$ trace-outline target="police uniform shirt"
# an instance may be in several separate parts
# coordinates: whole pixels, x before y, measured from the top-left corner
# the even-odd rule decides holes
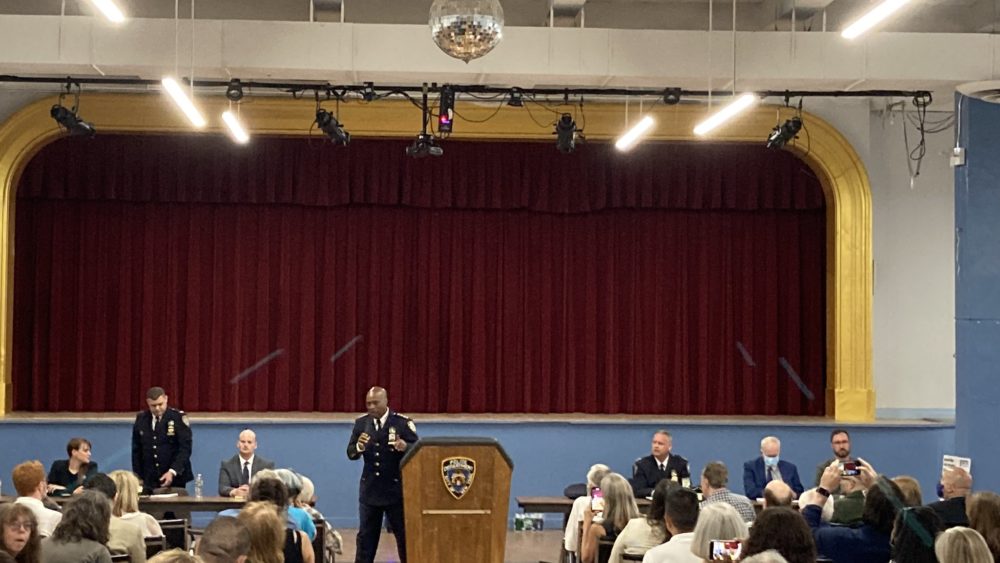
[[[190,461],[192,446],[192,434],[184,412],[168,407],[157,423],[151,412],[147,410],[138,413],[133,427],[132,448],[132,468],[142,481],[146,492],[159,487],[160,477],[169,470],[175,474],[170,487],[184,487],[193,477]]]
[[[633,466],[633,473],[632,484],[635,496],[642,498],[650,495],[658,482],[663,479],[672,479],[682,485],[684,479],[690,479],[689,462],[681,456],[670,453],[665,461],[663,470],[660,467],[660,463],[651,455],[636,460]]]
[[[348,459],[355,460],[363,457],[364,465],[359,486],[359,502],[373,506],[387,506],[402,503],[402,491],[400,462],[406,451],[397,451],[390,443],[391,436],[406,441],[408,450],[418,439],[413,421],[407,417],[388,410],[376,426],[376,420],[367,415],[357,418],[354,425],[347,449]],[[361,433],[367,433],[370,438],[363,451],[358,451],[357,443]]]

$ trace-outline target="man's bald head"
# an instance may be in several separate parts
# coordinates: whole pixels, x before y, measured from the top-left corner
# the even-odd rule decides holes
[[[779,506],[791,506],[794,494],[789,485],[782,481],[772,480],[765,486],[764,495],[765,508],[769,508]]]
[[[375,418],[382,418],[388,409],[387,394],[386,390],[382,387],[374,386],[367,392],[365,401],[368,414]]]
[[[954,467],[943,471],[941,481],[943,486],[945,499],[968,496],[970,494],[972,486],[972,480],[971,476],[965,469]]]

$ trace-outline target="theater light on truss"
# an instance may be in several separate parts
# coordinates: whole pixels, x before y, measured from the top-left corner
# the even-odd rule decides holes
[[[247,144],[251,138],[239,120],[238,116],[231,111],[226,111],[222,114],[222,118],[229,130],[230,134],[234,141],[240,144]]]
[[[335,144],[346,146],[349,144],[351,136],[344,128],[335,115],[322,108],[317,108],[315,123],[330,139]]]
[[[565,154],[571,153],[575,150],[575,146],[579,131],[578,131],[575,120],[571,114],[567,113],[563,113],[555,126],[555,133],[557,137],[556,144],[558,150]]]
[[[113,23],[122,23],[126,19],[123,12],[119,8],[113,0],[90,0],[90,3],[98,9],[107,19]]]
[[[843,30],[842,37],[848,39],[854,39],[877,25],[907,4],[911,0],[885,0]]]
[[[802,122],[801,118],[797,116],[792,117],[783,123],[774,127],[768,136],[766,142],[766,147],[770,149],[779,149],[783,147],[788,143],[795,139],[802,127]]]
[[[726,122],[756,103],[758,99],[754,93],[745,93],[737,98],[697,125],[693,130],[696,135],[703,136]]]
[[[619,138],[615,144],[616,148],[621,151],[627,151],[643,136],[652,128],[655,122],[651,116],[646,115],[628,131]]]
[[[194,104],[174,78],[170,77],[165,77],[160,81],[164,88],[171,97],[175,103],[182,111],[191,123],[198,128],[204,128],[207,122]]]

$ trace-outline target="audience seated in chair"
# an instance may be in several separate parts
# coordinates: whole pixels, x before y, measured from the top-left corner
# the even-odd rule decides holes
[[[112,554],[118,554],[125,553],[129,555],[131,563],[146,563],[146,548],[143,533],[138,524],[125,521],[112,515],[109,524],[109,539],[107,546]],[[102,473],[96,473],[84,483],[84,490],[95,490],[105,495],[111,503],[117,496],[117,489],[111,478]]]
[[[113,516],[130,523],[137,525],[143,533],[143,537],[159,537],[164,535],[159,523],[152,515],[139,511],[138,504],[141,488],[141,481],[132,471],[116,470],[108,474],[118,490],[113,503]]]
[[[42,563],[111,563],[111,555],[106,545],[109,538],[109,528],[111,517],[111,502],[103,493],[92,490],[85,490],[65,505],[63,517],[51,536],[43,539],[41,545]]]
[[[840,479],[839,489],[842,495],[836,499],[833,513],[830,523],[852,526],[861,522],[865,501],[865,492],[866,488],[858,477],[847,476]]]
[[[894,561],[901,563],[938,563],[934,551],[934,541],[937,536],[944,528],[941,519],[934,511],[927,507],[904,507],[897,515],[891,536],[891,551]]]
[[[294,472],[288,469],[278,469],[276,470],[261,470],[258,474],[258,478],[271,477],[276,477],[282,481],[288,491],[288,504],[286,507],[286,511],[289,521],[293,522],[296,529],[306,533],[310,542],[315,538],[316,530],[312,517],[304,510],[298,507],[293,503],[302,490],[302,482],[300,477]]]
[[[841,478],[841,469],[838,463],[832,462],[823,474],[820,485],[810,504],[803,508],[802,513],[811,529],[819,555],[830,559],[837,563],[886,563],[890,557],[890,537],[898,508],[902,503],[902,494],[897,485],[888,479],[878,477],[868,463],[859,462],[861,470],[860,478],[863,483],[870,483],[865,500],[861,526],[854,528],[828,525],[821,521],[823,506],[828,500],[829,491],[839,486]]]
[[[745,540],[749,534],[749,528],[743,518],[732,505],[720,502],[701,507],[692,540],[691,552],[700,559],[707,561],[711,560],[710,547],[711,540],[722,539],[736,539]]]
[[[189,554],[189,553],[181,549],[175,548],[158,554],[148,561],[151,563],[204,563],[204,560],[198,556]]]
[[[798,512],[788,507],[765,508],[759,515],[750,530],[748,539],[744,545],[743,555],[749,556],[773,550],[778,552],[790,563],[814,563],[816,559],[816,549],[811,530]]]
[[[577,554],[581,540],[579,534],[581,524],[583,520],[583,509],[590,506],[592,499],[590,495],[593,488],[598,487],[602,479],[611,472],[610,468],[603,464],[594,464],[589,468],[586,478],[586,495],[575,498],[567,519],[563,543],[565,552]]]
[[[972,476],[962,468],[955,467],[943,470],[941,480],[943,500],[927,505],[937,512],[944,522],[946,528],[957,526],[968,526],[968,518],[966,512],[966,498],[971,494],[972,486]]]
[[[317,538],[322,539],[323,552],[315,554],[318,562],[329,563],[335,562],[335,555],[342,553],[342,539],[337,531],[333,529],[322,513],[315,508],[316,499],[314,483],[308,477],[300,475],[302,483],[302,490],[294,501],[295,506],[306,511],[314,522],[321,522],[323,526],[322,538],[317,528]],[[314,548],[316,545],[316,539],[314,539]]]
[[[195,549],[196,554],[206,563],[246,563],[251,552],[251,540],[249,530],[235,518],[229,517],[219,517],[212,521],[205,529],[197,543]]]
[[[237,519],[239,523],[245,526],[250,533],[251,543],[250,553],[248,560],[254,563],[314,563],[314,556],[311,545],[305,533],[287,528],[284,524],[284,519],[278,515],[277,507],[268,502],[250,502],[244,507]]]
[[[954,527],[941,533],[935,541],[935,553],[939,563],[993,563],[994,559],[983,537],[976,531],[970,528],[962,527]]]
[[[779,439],[774,436],[767,436],[761,440],[760,447],[761,455],[744,463],[744,494],[751,499],[756,499],[763,496],[766,485],[770,482],[778,481],[786,483],[797,497],[804,489],[800,480],[797,468],[794,464],[780,459],[781,444]]]
[[[23,462],[15,467],[12,472],[12,480],[18,496],[14,503],[23,505],[31,509],[36,518],[38,526],[39,536],[46,537],[52,534],[62,517],[60,512],[46,508],[42,501],[46,494],[45,474],[41,461],[33,460]]]
[[[701,504],[702,508],[708,505],[716,503],[726,503],[732,505],[746,522],[752,522],[756,515],[752,501],[746,497],[733,493],[727,489],[728,479],[728,470],[722,462],[715,461],[707,464],[704,469],[701,476],[701,488],[704,499]]]
[[[794,492],[788,484],[782,481],[773,480],[765,486],[763,496],[764,499],[763,508],[786,507],[791,507],[795,496]]]
[[[903,501],[905,506],[914,507],[924,505],[921,488],[918,481],[913,477],[906,475],[903,475],[891,478],[898,485],[904,496]]]
[[[615,540],[607,563],[622,563],[622,556],[625,552],[642,554],[652,547],[661,544],[669,538],[664,521],[664,500],[666,492],[672,487],[680,487],[680,485],[665,479],[660,481],[654,489],[650,506],[645,516],[641,516],[631,519]]]
[[[994,560],[1000,560],[1000,496],[992,492],[980,492],[970,496],[967,508],[968,517],[970,523],[969,527],[977,531],[983,537],[993,556]]]
[[[643,559],[643,563],[698,563],[702,560],[692,552],[692,544],[695,530],[699,517],[699,503],[696,493],[686,488],[676,487],[669,487],[664,494],[664,525],[670,537],[666,543],[654,547],[647,551]]]
[[[584,517],[582,530],[581,561],[585,563],[595,563],[597,559],[599,541],[614,541],[631,519],[639,516],[639,511],[634,498],[631,485],[621,474],[611,473],[603,478],[600,484],[604,499],[603,519],[595,518],[595,514],[590,505],[584,509]]]
[[[40,563],[40,546],[41,538],[38,533],[37,521],[34,514],[30,508],[21,504],[10,503],[0,505],[0,553],[8,554],[12,558],[16,558],[17,563]]]
[[[814,495],[817,495],[816,488],[811,488],[803,492],[799,499],[799,509],[800,513],[808,506],[814,503]],[[822,506],[821,522],[830,522],[833,516],[835,508],[835,501],[831,496]]]

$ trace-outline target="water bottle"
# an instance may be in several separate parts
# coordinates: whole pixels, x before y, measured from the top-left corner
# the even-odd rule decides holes
[[[203,496],[203,481],[202,474],[197,474],[195,479],[194,486],[194,494],[197,499],[201,499]]]

